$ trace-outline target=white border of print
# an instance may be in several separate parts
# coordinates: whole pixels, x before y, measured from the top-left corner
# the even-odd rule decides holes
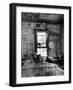
[[[69,10],[65,9],[59,9],[47,8],[43,8],[33,7],[35,8],[31,7],[16,7],[16,46],[17,44],[16,49],[16,83],[19,84],[31,83],[46,82],[52,82],[65,81],[69,81]],[[60,14],[64,14],[64,75],[62,76],[55,76],[45,77],[47,76],[41,77],[26,77],[22,78],[21,75],[21,12],[26,12],[41,13],[47,13]]]

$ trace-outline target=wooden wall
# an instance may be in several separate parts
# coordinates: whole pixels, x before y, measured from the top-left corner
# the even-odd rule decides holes
[[[64,53],[64,32],[63,23],[61,22],[60,23],[58,22],[60,17],[61,18],[63,19],[59,21],[62,21],[64,19],[59,15],[48,15],[48,16],[47,18],[45,14],[44,15],[42,14],[36,14],[38,15],[34,14],[32,15],[31,13],[30,15],[28,14],[24,15],[26,14],[22,13],[22,17],[21,28],[21,54],[23,58],[23,55],[27,54],[30,55],[33,53],[35,53],[35,45],[34,47],[35,43],[34,30],[36,22],[37,22],[37,20],[42,19],[40,20],[45,20],[46,21],[48,17],[48,21],[49,20],[53,22],[52,23],[48,22],[44,22],[45,24],[40,23],[43,25],[46,25],[47,29],[47,33],[50,33],[47,35],[49,35],[48,39],[49,38],[48,45],[48,47],[50,42],[52,42],[53,45],[52,46],[54,47],[50,48],[49,49],[49,56],[56,56],[61,53]],[[25,17],[26,15],[26,19]],[[36,16],[36,19],[35,18]]]

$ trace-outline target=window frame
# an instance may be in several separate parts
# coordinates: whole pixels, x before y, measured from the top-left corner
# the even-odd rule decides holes
[[[49,30],[47,29],[43,29],[45,30],[39,29],[34,29],[34,37],[35,45],[35,49],[34,47],[36,54],[37,52],[37,48],[47,48],[47,57],[49,54],[49,49],[48,44],[46,39],[46,46],[44,47],[38,47],[37,44],[37,32],[47,32]]]

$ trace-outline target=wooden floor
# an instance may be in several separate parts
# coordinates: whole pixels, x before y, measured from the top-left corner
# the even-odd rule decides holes
[[[31,77],[44,76],[51,76],[64,75],[64,70],[63,70],[57,65],[52,63],[48,63],[46,62],[44,63],[29,63],[23,66],[21,72],[21,76],[24,77]]]

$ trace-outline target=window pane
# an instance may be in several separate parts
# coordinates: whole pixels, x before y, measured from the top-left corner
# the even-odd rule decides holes
[[[47,56],[47,48],[37,48],[37,53],[41,55],[42,56]]]
[[[38,32],[37,35],[37,42],[40,43],[46,43],[46,33],[44,32]]]
[[[37,46],[40,47],[46,47],[46,43],[38,43]]]

